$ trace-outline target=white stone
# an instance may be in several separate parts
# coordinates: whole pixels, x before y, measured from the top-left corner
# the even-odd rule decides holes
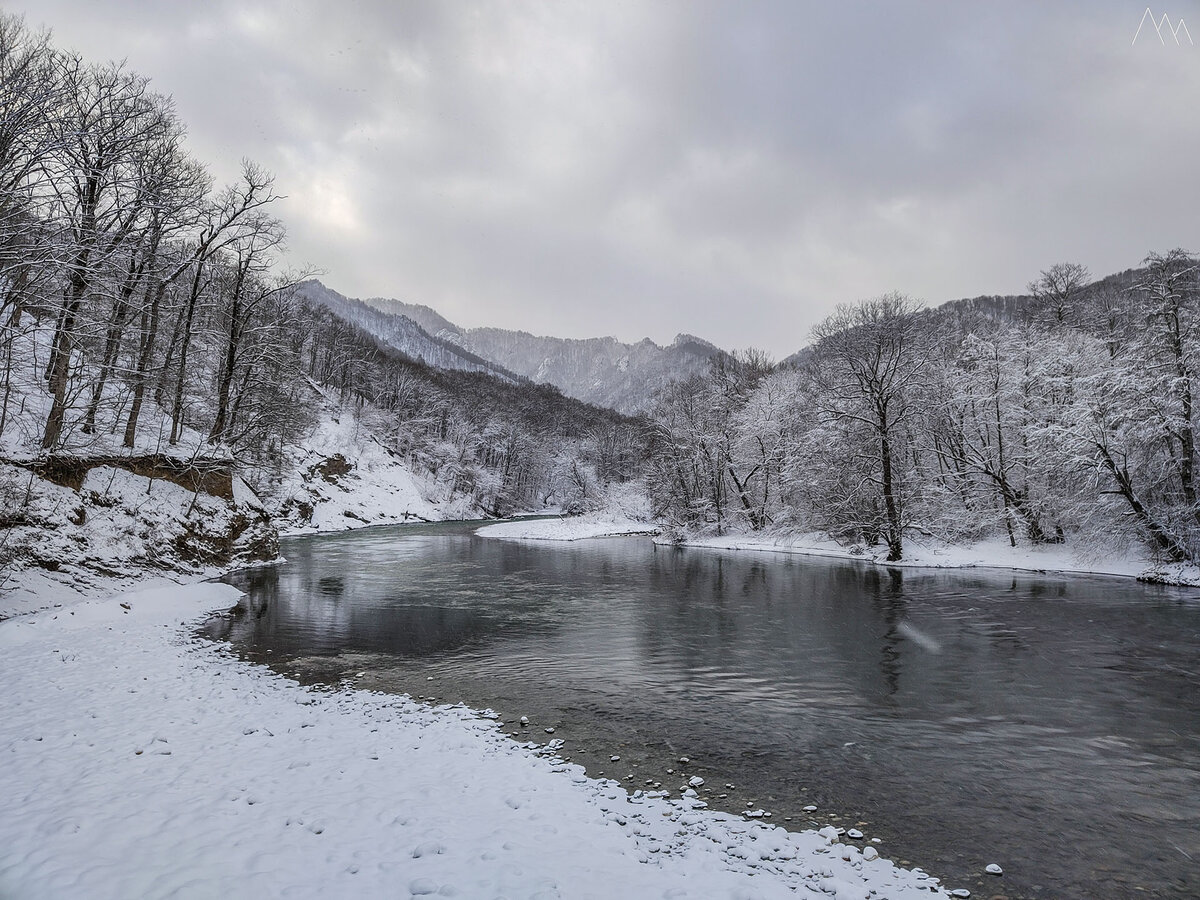
[[[988,865],[984,868],[986,873],[994,875],[1003,875],[1003,869],[997,864],[993,863]]]

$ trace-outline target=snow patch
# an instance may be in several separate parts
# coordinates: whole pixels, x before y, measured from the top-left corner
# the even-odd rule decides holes
[[[597,513],[588,513],[580,516],[544,519],[523,519],[492,524],[477,529],[476,534],[483,537],[533,541],[572,541],[591,538],[630,535],[647,535],[657,533],[657,527],[642,521]]]

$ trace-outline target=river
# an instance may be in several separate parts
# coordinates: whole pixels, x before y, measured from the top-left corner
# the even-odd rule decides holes
[[[657,547],[646,538],[601,539],[560,545],[476,538],[472,524],[385,527],[283,541],[286,565],[237,573],[225,579],[249,593],[250,614],[210,621],[206,634],[231,641],[245,656],[307,681],[357,685],[496,710],[518,740],[564,740],[563,755],[634,789],[656,784],[678,793],[684,777],[704,777],[703,797],[716,809],[766,809],[771,822],[791,828],[828,824],[860,829],[883,853],[985,897],[1196,897],[1200,891],[1200,591],[1143,585],[1126,579],[972,570],[903,570],[803,556]],[[981,874],[991,861],[1005,868],[1000,878]]]

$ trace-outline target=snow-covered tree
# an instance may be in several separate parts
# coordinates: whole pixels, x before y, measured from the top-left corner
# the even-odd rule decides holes
[[[869,537],[879,536],[888,546],[888,559],[902,559],[906,506],[914,487],[907,478],[914,430],[921,411],[922,397],[932,375],[934,335],[931,321],[913,301],[900,294],[894,293],[853,305],[844,305],[814,329],[815,344],[810,369],[813,385],[812,400],[827,423],[846,423],[842,436],[851,441],[866,440],[872,449],[870,469],[861,473],[872,488],[865,495],[878,499],[880,508],[857,525]]]

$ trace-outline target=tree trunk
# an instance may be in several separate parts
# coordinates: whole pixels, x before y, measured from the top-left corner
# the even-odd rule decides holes
[[[880,438],[882,473],[882,487],[888,524],[887,541],[889,551],[887,561],[899,561],[902,557],[902,536],[898,503],[894,493],[892,455],[886,424],[880,426]]]
[[[1179,385],[1181,408],[1181,426],[1179,430],[1180,450],[1178,464],[1180,484],[1191,515],[1200,523],[1200,508],[1197,504],[1197,494],[1194,475],[1195,455],[1195,439],[1193,421],[1193,403],[1190,374],[1187,367],[1178,312],[1172,318],[1172,348],[1174,356],[1176,378]]]
[[[1135,518],[1147,531],[1158,549],[1168,554],[1173,561],[1192,562],[1191,553],[1158,522],[1140,500],[1135,491],[1127,471],[1116,463],[1105,445],[1098,443],[1095,445],[1103,463],[1116,482],[1119,494],[1127,501]]]
[[[146,387],[147,375],[153,356],[153,351],[159,325],[161,304],[167,287],[166,281],[159,279],[148,313],[144,309],[142,319],[142,334],[136,371],[134,378],[134,392],[124,435],[123,445],[129,449],[135,446],[136,433]]]
[[[58,443],[64,426],[71,353],[73,349],[73,334],[76,317],[81,309],[88,282],[83,273],[90,253],[84,248],[77,253],[70,276],[69,291],[64,298],[57,325],[47,376],[49,390],[52,396],[52,404],[46,423],[41,444],[42,449],[49,449]]]
[[[216,415],[208,439],[211,444],[219,441],[226,427],[231,386],[233,379],[238,351],[242,333],[242,297],[245,281],[245,268],[239,267],[231,301],[230,318],[230,326],[218,382],[218,402]]]
[[[114,304],[107,333],[101,368],[93,393],[82,430],[86,434],[94,433],[96,419],[106,385],[118,355],[128,312],[129,300],[142,276],[145,266],[145,260],[135,268],[135,256],[131,255],[129,271]]]
[[[183,418],[183,398],[187,367],[187,360],[190,347],[190,341],[195,310],[200,292],[204,265],[203,261],[197,261],[196,269],[186,307],[183,313],[182,329],[180,334],[178,376],[176,380],[171,413],[172,421],[169,444],[176,445],[181,434]]]

